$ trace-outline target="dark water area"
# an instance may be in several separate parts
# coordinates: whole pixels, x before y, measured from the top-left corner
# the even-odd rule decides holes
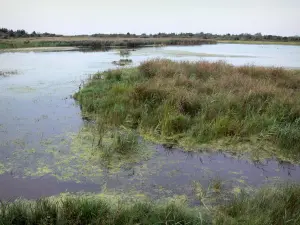
[[[34,178],[18,178],[14,177],[10,174],[2,174],[0,177],[0,184],[1,182],[0,191],[0,199],[7,201],[12,201],[19,198],[34,199],[56,195],[66,192],[75,193],[83,191],[90,192],[99,192],[100,190],[99,185],[94,184],[90,184],[71,182],[59,182],[56,178],[52,177],[43,177],[32,179]]]
[[[249,187],[253,188],[276,182],[300,182],[300,166],[269,159],[256,162],[244,158],[238,158],[221,152],[217,153],[196,153],[192,152],[186,153],[179,149],[168,150],[157,144],[153,157],[149,160],[121,168],[121,170],[117,172],[106,170],[95,180],[67,181],[58,180],[50,174],[37,177],[27,177],[23,178],[20,173],[15,174],[11,173],[7,173],[0,175],[0,199],[11,200],[20,197],[34,199],[47,196],[58,195],[63,192],[69,192],[73,193],[82,191],[92,193],[98,193],[104,188],[108,190],[120,192],[134,192],[143,193],[155,199],[168,196],[181,195],[185,195],[193,199],[194,193],[193,182],[200,182],[204,188],[208,188],[214,180],[218,179],[225,191],[231,192],[237,188],[244,189]]]
[[[18,197],[31,198],[38,198],[44,196],[58,195],[63,192],[76,192],[80,191],[97,193],[104,189],[123,192],[140,192],[155,198],[166,196],[181,195],[194,196],[193,182],[199,182],[206,188],[210,187],[212,181],[218,179],[229,192],[241,188],[257,187],[272,182],[300,182],[300,166],[282,162],[272,159],[253,162],[245,156],[234,156],[220,152],[208,153],[188,153],[178,149],[169,150],[157,145],[151,145],[152,156],[147,160],[113,169],[108,169],[102,166],[88,154],[86,146],[80,144],[85,140],[76,138],[86,122],[82,118],[80,108],[71,96],[78,90],[80,83],[86,80],[90,74],[100,71],[116,68],[111,62],[121,59],[118,52],[114,50],[103,52],[82,52],[78,51],[58,52],[40,52],[4,53],[0,54],[0,70],[18,70],[18,74],[7,77],[0,77],[0,199],[14,199]],[[300,46],[282,46],[238,45],[239,48],[232,48],[232,45],[221,45],[200,46],[152,48],[136,49],[130,57],[136,65],[149,58],[164,57],[176,60],[225,60],[236,65],[253,63],[257,65],[295,67],[299,65],[300,55]],[[204,56],[211,53],[210,57]]]

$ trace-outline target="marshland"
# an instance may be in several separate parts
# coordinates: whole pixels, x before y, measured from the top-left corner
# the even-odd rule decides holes
[[[299,68],[300,50],[299,46],[282,45],[210,44],[187,46],[177,43],[171,46],[141,47],[125,45],[129,49],[119,48],[91,51],[82,50],[37,52],[30,50],[26,52],[8,51],[0,53],[0,71],[6,71],[7,76],[0,76],[0,174],[1,189],[0,224],[213,224],[299,224],[299,196],[300,168],[299,164],[300,136],[300,72]],[[125,65],[117,65],[121,60],[131,62]]]

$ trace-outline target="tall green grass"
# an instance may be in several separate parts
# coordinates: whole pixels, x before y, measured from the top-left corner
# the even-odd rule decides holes
[[[268,224],[279,225],[291,224],[296,225],[300,224],[300,189],[299,185],[284,185],[274,187],[265,187],[251,194],[243,192],[227,203],[220,203],[214,206],[206,205],[199,207],[192,207],[187,205],[186,201],[178,199],[171,199],[156,201],[152,201],[135,197],[124,197],[120,198],[107,195],[90,195],[54,197],[31,201],[19,199],[13,202],[1,202],[0,207],[0,225],[10,225],[66,225],[70,224],[74,225],[97,224],[118,225],[151,224],[171,224],[175,225],[192,224],[202,225],[206,224],[225,225],[247,225],[245,224],[257,225]],[[201,190],[202,194],[198,194],[198,198],[206,198],[206,194]]]
[[[275,153],[279,156],[291,159],[299,159],[300,151],[300,71],[278,68],[269,68],[250,66],[235,67],[223,62],[177,62],[156,59],[142,63],[138,68],[108,71],[94,75],[80,92],[76,93],[75,97],[81,103],[83,112],[103,118],[108,127],[118,127],[123,126],[138,130],[143,136],[163,142],[171,142],[178,145],[193,148],[204,146],[238,149],[242,151],[257,151]]]
[[[261,225],[265,224],[280,225],[290,224],[295,225],[300,224],[300,190],[299,186],[293,185],[284,185],[280,187],[272,187],[264,188],[258,191],[255,195],[251,196],[249,194],[243,193],[235,198],[233,201],[226,205],[219,207],[219,211],[215,223],[218,224],[228,224],[237,225],[242,224]]]
[[[110,199],[100,198],[96,196],[68,196],[70,197],[44,199],[33,201],[20,200],[10,203],[2,203],[0,206],[0,224],[5,225],[54,225],[75,225],[102,224],[111,225],[160,224],[208,224],[208,218],[200,211],[190,208],[183,204],[179,204],[174,201],[160,203],[144,200],[127,201],[119,200],[116,202]]]
[[[128,129],[119,129],[110,134],[110,139],[104,144],[100,146],[99,147],[98,151],[100,151],[102,159],[110,159],[113,157],[120,156],[118,157],[124,158],[131,157],[135,157],[139,156],[139,151],[141,147],[138,142],[138,136],[136,132]]]

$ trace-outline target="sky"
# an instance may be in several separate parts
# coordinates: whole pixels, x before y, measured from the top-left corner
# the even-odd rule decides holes
[[[184,32],[190,32],[195,33],[199,32],[223,34],[230,33],[234,34],[245,33],[256,33],[280,35],[287,36],[300,35],[300,0],[188,0],[72,0],[0,0],[1,11],[0,14],[0,27],[12,29],[24,29],[29,32],[47,32],[67,35],[80,34],[107,33],[127,33],[127,32],[139,34],[144,33],[173,32],[177,33]]]

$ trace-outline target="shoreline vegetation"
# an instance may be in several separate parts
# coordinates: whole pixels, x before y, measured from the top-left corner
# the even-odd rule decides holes
[[[0,49],[22,48],[45,47],[81,47],[97,49],[113,47],[121,47],[134,48],[148,46],[177,45],[197,45],[206,44],[229,43],[254,44],[273,44],[296,45],[300,45],[300,36],[288,36],[268,35],[264,35],[260,33],[252,34],[247,33],[235,34],[216,34],[200,32],[198,33],[179,33],[133,34],[129,33],[123,34],[122,33],[116,34],[106,34],[98,33],[90,35],[83,35],[67,36],[44,32],[46,33],[39,33],[34,31],[30,34],[24,30],[13,30],[5,28],[0,28]]]
[[[60,196],[41,199],[39,200],[25,200],[19,199],[13,202],[1,202],[0,209],[0,224],[26,225],[39,224],[65,225],[70,224],[96,224],[121,225],[125,224],[129,225],[140,224],[187,224],[204,225],[212,224],[219,225],[228,224],[237,225],[250,224],[254,225],[269,224],[300,224],[300,187],[292,184],[274,187],[265,187],[251,194],[247,193],[241,193],[236,195],[231,201],[212,206],[203,204],[198,207],[193,207],[189,206],[183,196],[165,199],[158,201],[149,200],[145,197],[139,196],[118,196],[117,194],[83,195],[76,195],[64,194]]]
[[[7,48],[1,49],[0,47],[0,53],[3,52],[3,53],[6,52],[54,52],[67,51],[71,51],[82,50],[82,48],[76,47],[22,47],[18,48]]]
[[[73,96],[80,102],[83,114],[91,119],[102,118],[96,119],[102,129],[101,139],[106,130],[125,128],[135,130],[146,139],[170,146],[179,146],[188,150],[219,149],[236,153],[247,153],[257,160],[274,156],[282,160],[299,161],[300,157],[300,71],[280,68],[270,68],[251,66],[242,66],[236,67],[221,61],[212,63],[204,61],[196,62],[175,62],[170,60],[154,59],[143,63],[137,68],[111,70],[93,75],[84,87]]]
[[[180,45],[193,45],[212,44],[216,44],[216,41],[212,40],[208,40],[193,38],[129,38],[109,38],[87,37],[50,37],[45,38],[27,38],[5,39],[0,39],[0,49],[28,48],[49,47],[74,47],[96,49],[103,49],[116,47],[133,48],[152,46]]]
[[[152,47],[157,47],[175,45],[182,45],[186,46],[191,45],[216,44],[221,43],[242,44],[281,45],[300,45],[300,41],[290,41],[286,42],[280,41],[266,41],[244,40],[220,40],[210,39],[188,38],[134,38],[94,37],[75,37],[51,37],[29,38],[24,38],[0,39],[0,51],[18,51],[33,50],[37,51],[43,49],[50,51],[51,50],[56,50],[55,48],[60,51],[67,50],[90,49],[106,49],[118,47],[127,48]]]

